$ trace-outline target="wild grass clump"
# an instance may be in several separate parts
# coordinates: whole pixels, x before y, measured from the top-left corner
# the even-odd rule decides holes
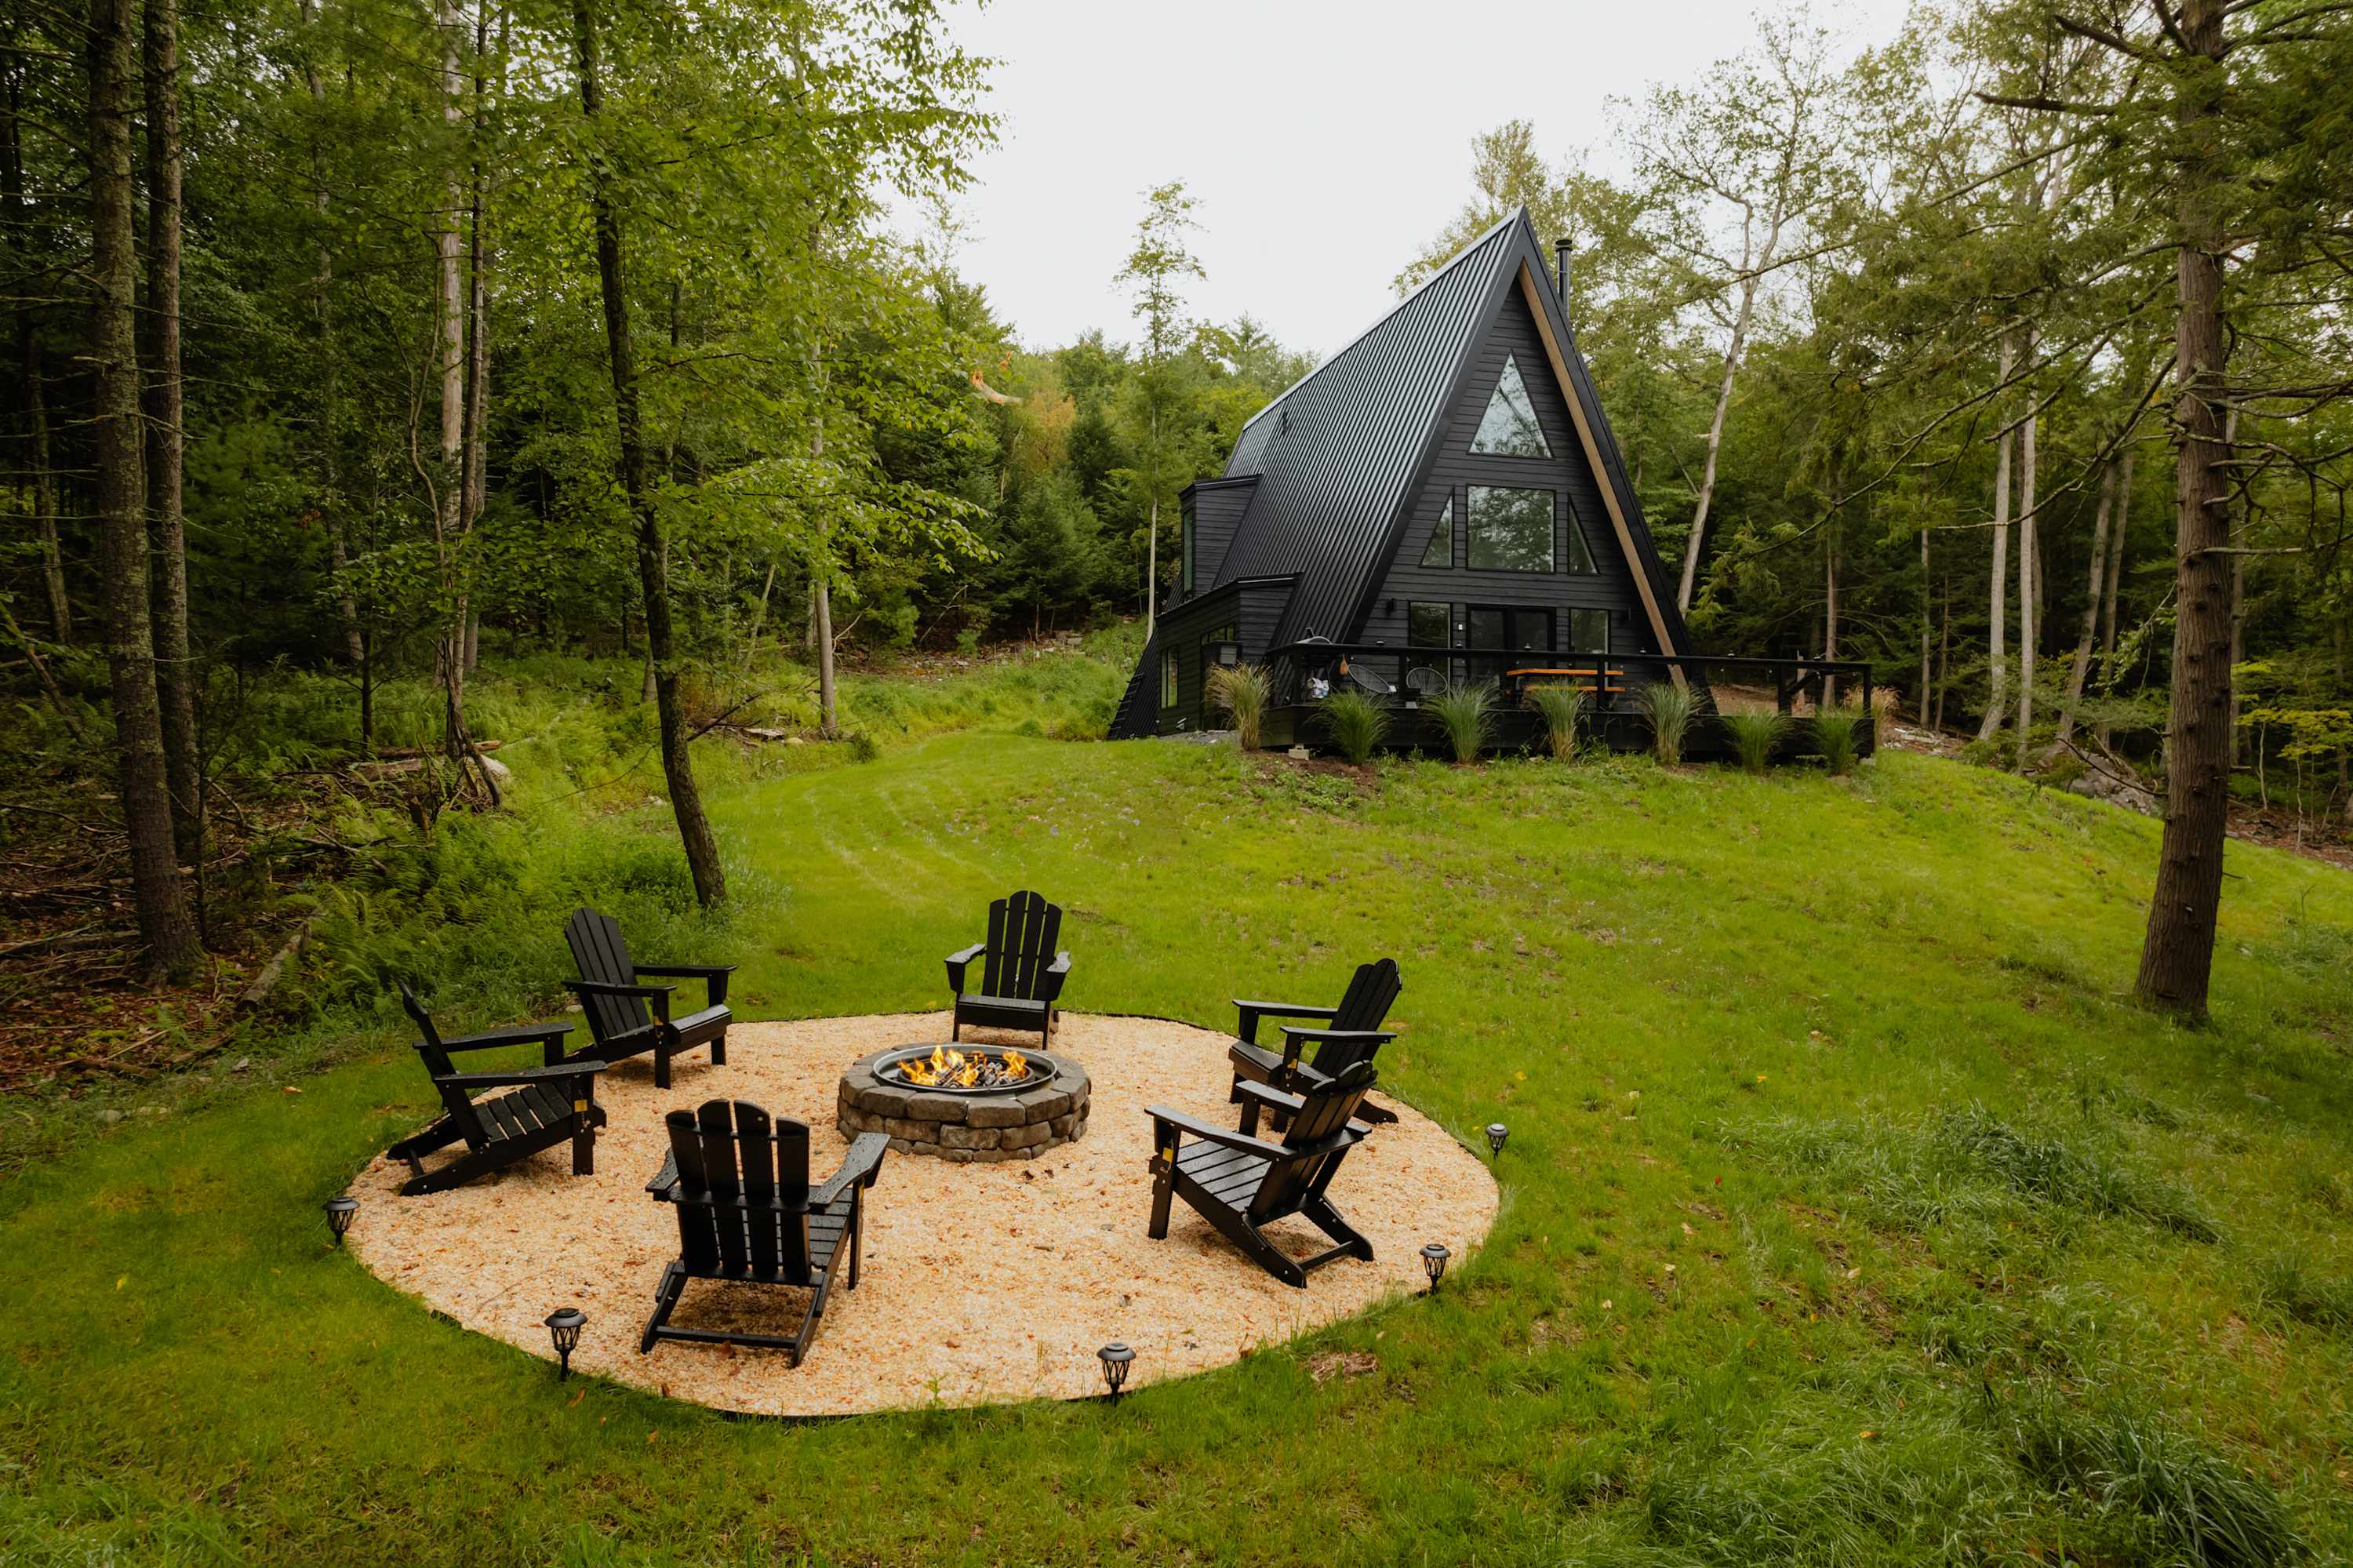
[[[1263,715],[1271,697],[1271,682],[1263,669],[1250,663],[1213,668],[1208,679],[1208,694],[1216,708],[1230,716],[1240,749],[1253,750],[1260,746]]]
[[[2329,1330],[2353,1330],[2353,1280],[2319,1277],[2307,1272],[2299,1260],[2284,1255],[2267,1261],[2257,1268],[2256,1279],[2259,1297],[2267,1305],[2295,1320]]]
[[[1651,683],[1641,689],[1636,701],[1649,720],[1652,732],[1654,747],[1660,765],[1670,768],[1681,765],[1690,728],[1699,710],[1699,700],[1686,685],[1670,680]]]
[[[1720,719],[1739,768],[1750,775],[1761,775],[1766,771],[1774,751],[1791,726],[1791,720],[1779,713],[1742,712],[1722,715]]]
[[[1579,744],[1580,734],[1590,702],[1589,694],[1582,686],[1549,684],[1535,687],[1530,695],[1545,725],[1550,751],[1556,758],[1574,758]]]
[[[2282,1499],[2268,1482],[2234,1463],[2204,1440],[2151,1412],[2123,1406],[2083,1413],[2046,1393],[2031,1402],[2015,1422],[2018,1464],[2052,1492],[2078,1495],[2091,1505],[2094,1528],[2107,1538],[2085,1560],[2203,1564],[2221,1568],[2249,1568],[2294,1561],[2303,1555],[2303,1546]]]
[[[1495,726],[1495,691],[1492,683],[1483,682],[1467,684],[1451,684],[1443,692],[1427,700],[1424,706],[1437,716],[1446,735],[1450,749],[1458,764],[1472,762],[1493,737]]]
[[[1818,747],[1833,777],[1851,773],[1857,762],[1857,736],[1861,717],[1851,710],[1833,708],[1816,715],[1810,723]]]
[[[1362,692],[1345,690],[1324,701],[1318,716],[1332,745],[1352,764],[1364,764],[1388,732],[1389,711]]]
[[[2186,1193],[2169,1184],[2142,1176],[2112,1160],[2053,1138],[2038,1138],[2014,1128],[1979,1105],[1942,1114],[1932,1126],[1932,1143],[1937,1151],[2031,1199],[2104,1216],[2126,1214],[2202,1242],[2218,1240],[2221,1233]]]

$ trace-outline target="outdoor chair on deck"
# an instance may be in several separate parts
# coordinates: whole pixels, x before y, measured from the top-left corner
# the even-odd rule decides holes
[[[681,1254],[667,1266],[656,1289],[656,1306],[641,1337],[641,1355],[663,1340],[783,1349],[797,1368],[818,1330],[833,1282],[845,1269],[847,1288],[859,1286],[864,1192],[874,1184],[890,1140],[881,1133],[863,1133],[851,1142],[840,1168],[819,1187],[809,1184],[809,1128],[794,1118],[775,1118],[754,1104],[712,1099],[693,1112],[672,1110],[664,1118],[672,1150],[647,1191],[677,1210]],[[669,1321],[690,1278],[807,1289],[810,1297],[797,1332],[788,1335],[671,1327]]]
[[[1402,988],[1396,960],[1386,959],[1359,966],[1339,1004],[1331,1008],[1237,999],[1238,1037],[1228,1052],[1234,1073],[1231,1103],[1243,1104],[1246,1086],[1255,1081],[1292,1094],[1304,1093],[1333,1080],[1357,1063],[1370,1063],[1378,1048],[1396,1036],[1381,1027]],[[1279,1052],[1258,1044],[1259,1022],[1269,1017],[1323,1021],[1320,1027],[1283,1024]],[[1356,1114],[1368,1123],[1395,1122],[1395,1113],[1367,1105]],[[1312,1063],[1300,1060],[1306,1047],[1317,1047]]]
[[[536,1024],[444,1040],[406,980],[398,984],[404,1005],[420,1033],[416,1047],[442,1101],[445,1115],[422,1131],[390,1147],[386,1157],[407,1162],[413,1176],[399,1189],[404,1196],[451,1190],[568,1139],[572,1145],[574,1175],[593,1175],[595,1129],[606,1124],[607,1111],[594,1102],[594,1076],[606,1068],[603,1062],[564,1057],[562,1044],[571,1028],[568,1023]],[[539,1067],[459,1073],[453,1068],[450,1053],[524,1044],[542,1044],[544,1063]],[[467,1151],[428,1171],[421,1157],[462,1141]],[[476,1102],[472,1092],[491,1087],[509,1087],[515,1092]]]
[[[581,977],[563,983],[579,997],[596,1044],[581,1054],[606,1062],[617,1062],[648,1051],[654,1052],[656,1087],[670,1088],[672,1057],[708,1043],[713,1065],[726,1064],[726,1031],[733,1019],[725,997],[733,966],[684,965],[642,965],[634,963],[617,921],[598,912],[581,907],[569,919],[565,934]],[[706,1004],[703,1009],[673,1018],[670,1001],[675,986],[642,984],[647,976],[667,979],[701,979],[706,986]]]
[[[987,938],[945,959],[948,983],[954,995],[952,1039],[959,1041],[965,1025],[1039,1031],[1041,1049],[1051,1049],[1060,997],[1071,968],[1070,953],[1054,949],[1063,912],[1033,891],[1020,891],[990,905]],[[967,970],[975,959],[983,960],[978,988],[967,988]]]
[[[1346,1256],[1373,1260],[1370,1241],[1350,1227],[1324,1193],[1349,1150],[1371,1130],[1354,1118],[1377,1075],[1370,1062],[1358,1062],[1331,1080],[1296,1097],[1254,1081],[1239,1086],[1244,1109],[1240,1131],[1230,1131],[1162,1107],[1148,1107],[1154,1123],[1154,1203],[1148,1234],[1155,1240],[1166,1237],[1173,1197],[1180,1197],[1245,1254],[1282,1282],[1303,1288],[1309,1272]],[[1308,1258],[1293,1259],[1263,1234],[1261,1227],[1295,1214],[1309,1220],[1337,1245]],[[1279,1144],[1255,1137],[1261,1108],[1277,1112],[1290,1123]]]

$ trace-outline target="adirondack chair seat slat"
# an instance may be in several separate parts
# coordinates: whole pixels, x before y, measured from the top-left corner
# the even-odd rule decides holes
[[[575,911],[565,926],[565,938],[581,979],[565,982],[579,996],[595,1044],[582,1054],[614,1063],[649,1051],[654,1054],[656,1087],[670,1088],[673,1057],[708,1044],[713,1065],[726,1064],[726,1032],[733,1020],[725,998],[733,966],[635,964],[616,919],[585,907]],[[677,987],[643,985],[647,976],[702,980],[706,993],[703,1008],[673,1015],[670,998]]]
[[[987,938],[947,957],[945,966],[953,1003],[952,1040],[959,1041],[965,1025],[1039,1032],[1041,1049],[1051,1048],[1060,993],[1071,969],[1070,953],[1055,949],[1063,911],[1036,893],[1025,889],[990,905]],[[978,985],[967,985],[970,966],[978,959],[983,969]]]
[[[1395,960],[1386,959],[1359,966],[1340,1002],[1329,1007],[1237,999],[1238,1033],[1228,1052],[1233,1073],[1232,1103],[1243,1104],[1245,1084],[1262,1084],[1291,1093],[1302,1093],[1327,1085],[1355,1063],[1373,1061],[1378,1048],[1395,1036],[1381,1026],[1402,988]],[[1258,1043],[1261,1022],[1282,1018],[1312,1020],[1323,1027],[1282,1026],[1283,1045],[1277,1049]],[[1395,1113],[1366,1104],[1355,1114],[1367,1123],[1395,1122]],[[1316,1046],[1312,1061],[1302,1059],[1310,1044]]]
[[[593,1174],[595,1130],[607,1124],[607,1111],[594,1100],[595,1075],[606,1069],[605,1062],[564,1056],[562,1047],[571,1025],[561,1023],[503,1030],[457,1039],[443,1039],[411,989],[404,982],[399,986],[405,1007],[418,1029],[417,1049],[445,1111],[435,1123],[388,1149],[387,1156],[408,1163],[413,1176],[400,1189],[405,1196],[452,1189],[569,1139],[572,1145],[574,1174]],[[451,1066],[450,1053],[529,1044],[541,1044],[544,1062],[536,1068],[458,1073]],[[464,1152],[428,1171],[422,1158],[462,1142]],[[496,1088],[509,1091],[475,1099],[472,1091]]]
[[[783,1349],[797,1367],[819,1325],[832,1284],[846,1262],[846,1287],[857,1287],[864,1196],[877,1178],[890,1141],[884,1134],[865,1134],[854,1140],[836,1174],[813,1190],[808,1181],[809,1128],[792,1118],[774,1118],[749,1103],[711,1100],[693,1112],[676,1110],[666,1116],[671,1150],[647,1191],[677,1212],[681,1254],[667,1266],[656,1292],[656,1306],[641,1338],[641,1354],[663,1340]],[[807,1289],[810,1298],[797,1332],[780,1334],[681,1328],[669,1322],[690,1278]]]
[[[1325,1192],[1347,1153],[1370,1129],[1355,1118],[1376,1076],[1370,1061],[1357,1061],[1331,1079],[1293,1096],[1254,1082],[1240,1086],[1244,1109],[1240,1129],[1229,1131],[1166,1107],[1149,1107],[1153,1126],[1154,1203],[1148,1234],[1156,1240],[1166,1237],[1173,1199],[1180,1198],[1260,1266],[1286,1284],[1303,1288],[1309,1272],[1346,1257],[1372,1260],[1373,1249],[1330,1202]],[[1336,1243],[1330,1250],[1295,1260],[1263,1234],[1263,1226],[1294,1215],[1305,1218]],[[1256,1136],[1261,1111],[1272,1111],[1287,1119],[1280,1143]]]

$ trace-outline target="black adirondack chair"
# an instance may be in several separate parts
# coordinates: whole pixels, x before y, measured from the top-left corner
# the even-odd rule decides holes
[[[1307,1273],[1345,1257],[1374,1258],[1370,1243],[1348,1224],[1324,1194],[1347,1151],[1371,1129],[1354,1117],[1377,1076],[1370,1062],[1359,1062],[1302,1095],[1293,1096],[1254,1081],[1239,1086],[1244,1109],[1240,1131],[1231,1131],[1161,1107],[1148,1107],[1154,1122],[1154,1202],[1149,1234],[1155,1240],[1166,1237],[1172,1197],[1180,1197],[1260,1266],[1286,1284],[1303,1288]],[[1295,1261],[1262,1234],[1261,1227],[1294,1213],[1305,1217],[1338,1245],[1322,1253]],[[1290,1125],[1278,1144],[1255,1137],[1261,1108],[1285,1116]]]
[[[1244,1103],[1244,1085],[1255,1081],[1295,1095],[1331,1081],[1354,1064],[1371,1061],[1378,1048],[1396,1036],[1380,1027],[1402,988],[1396,960],[1386,959],[1359,966],[1339,1004],[1326,1008],[1237,999],[1239,1037],[1228,1053],[1234,1070],[1233,1104]],[[1280,1052],[1257,1044],[1259,1023],[1265,1018],[1293,1018],[1323,1021],[1320,1028],[1284,1024]],[[1356,1113],[1359,1119],[1375,1124],[1395,1122],[1395,1113],[1369,1104]],[[1311,1063],[1300,1060],[1310,1044],[1317,1048]]]
[[[565,933],[581,978],[563,983],[579,996],[595,1044],[580,1054],[612,1063],[649,1051],[655,1054],[656,1087],[670,1088],[671,1059],[676,1055],[709,1044],[713,1065],[725,1065],[726,1031],[733,1019],[725,997],[733,966],[634,964],[616,919],[583,907],[569,919]],[[702,1010],[672,1017],[670,986],[642,983],[648,976],[664,979],[701,979],[706,986],[706,1004]]]
[[[818,1326],[832,1284],[846,1264],[847,1287],[858,1287],[864,1193],[874,1182],[890,1141],[884,1133],[863,1133],[852,1142],[839,1171],[814,1190],[809,1183],[809,1128],[797,1119],[775,1118],[754,1104],[712,1099],[692,1113],[674,1109],[665,1117],[672,1150],[648,1191],[677,1211],[682,1252],[664,1271],[640,1343],[643,1354],[662,1339],[783,1349],[797,1368]],[[811,1295],[797,1333],[780,1335],[670,1327],[669,1321],[689,1278],[806,1288]]]
[[[952,1039],[960,1040],[965,1025],[1039,1031],[1042,1048],[1051,1048],[1060,995],[1071,968],[1070,953],[1054,949],[1063,912],[1035,892],[1021,891],[990,904],[987,938],[946,958],[947,979],[955,999]],[[967,988],[967,968],[976,958],[984,961],[978,988]]]
[[[426,1129],[390,1147],[387,1157],[406,1161],[414,1174],[399,1190],[406,1196],[453,1189],[568,1139],[572,1145],[574,1175],[593,1174],[595,1129],[607,1122],[607,1112],[594,1101],[595,1075],[606,1069],[603,1062],[564,1057],[562,1044],[571,1028],[568,1023],[538,1024],[450,1039],[442,1039],[426,1010],[405,981],[399,987],[405,1006],[420,1033],[417,1048],[443,1102],[445,1114]],[[521,1044],[541,1044],[544,1064],[537,1068],[461,1073],[453,1069],[451,1053]],[[428,1171],[421,1157],[462,1141],[467,1151]],[[515,1092],[476,1102],[474,1091],[506,1086]]]

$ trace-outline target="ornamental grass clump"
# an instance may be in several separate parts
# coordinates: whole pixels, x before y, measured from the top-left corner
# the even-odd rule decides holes
[[[1724,715],[1720,719],[1740,769],[1754,776],[1765,773],[1773,753],[1791,726],[1789,719],[1778,713],[1742,712]]]
[[[1535,687],[1530,695],[1545,725],[1551,754],[1557,758],[1571,758],[1576,753],[1590,699],[1582,686],[1549,684]]]
[[[1698,711],[1698,700],[1686,686],[1669,681],[1654,682],[1641,688],[1637,702],[1651,726],[1655,753],[1662,766],[1672,768],[1681,764],[1689,730]]]
[[[1321,724],[1335,747],[1352,764],[1364,764],[1386,736],[1389,726],[1389,711],[1359,691],[1343,691],[1324,702],[1320,713]]]
[[[1271,694],[1271,683],[1264,670],[1254,664],[1214,667],[1209,675],[1208,693],[1215,706],[1231,718],[1240,747],[1246,751],[1260,746],[1262,720]]]
[[[1451,684],[1444,692],[1427,700],[1425,707],[1436,715],[1444,731],[1455,760],[1459,763],[1471,763],[1492,738],[1495,726],[1495,694],[1493,685],[1484,682],[1472,684]]]
[[[1811,722],[1817,746],[1831,774],[1838,777],[1851,772],[1857,762],[1856,739],[1860,715],[1850,710],[1833,707],[1818,714]]]

